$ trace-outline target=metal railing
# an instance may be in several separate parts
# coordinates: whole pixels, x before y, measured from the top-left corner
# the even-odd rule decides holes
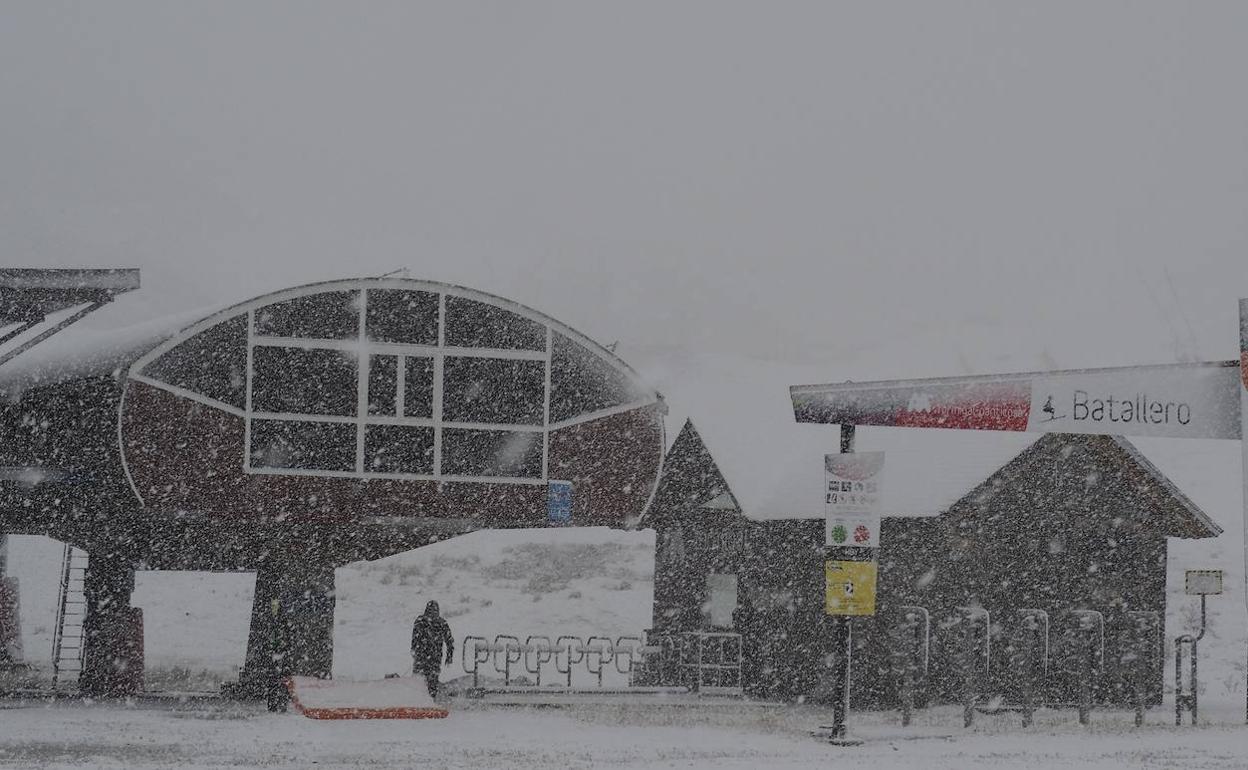
[[[681,633],[681,664],[682,678],[695,693],[715,695],[740,695],[742,691],[742,642],[740,634],[729,632],[699,632]]]
[[[464,671],[472,676],[473,691],[482,690],[482,675],[488,665],[501,676],[503,686],[551,690],[553,683],[543,681],[552,664],[561,681],[553,686],[565,690],[572,690],[574,672],[580,671],[594,679],[594,689],[605,689],[604,674],[611,669],[625,678],[628,687],[638,687],[638,677],[645,675],[663,685],[665,677],[656,676],[665,666],[674,669],[679,677],[683,640],[663,638],[654,644],[644,644],[642,637],[627,635],[614,638],[598,635],[584,638],[574,635],[559,635],[553,644],[546,635],[529,635],[522,644],[517,636],[501,633],[492,640],[479,636],[464,637],[461,664]],[[735,670],[737,687],[740,681],[740,645],[738,640]],[[532,678],[519,682],[515,681],[521,670]],[[704,664],[708,670],[721,664],[718,659]],[[706,681],[708,676],[693,677],[700,682]]]

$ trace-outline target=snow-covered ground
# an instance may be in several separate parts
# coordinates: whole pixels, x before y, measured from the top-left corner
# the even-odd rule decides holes
[[[981,716],[971,731],[963,731],[957,709],[938,708],[919,714],[913,727],[901,728],[896,713],[854,713],[851,724],[865,746],[832,748],[809,734],[831,714],[808,707],[711,706],[692,708],[640,700],[587,704],[558,709],[532,709],[453,701],[449,719],[423,722],[323,722],[236,705],[175,708],[112,704],[85,706],[4,703],[0,720],[0,767],[360,767],[411,766],[491,768],[558,767],[812,767],[840,762],[882,768],[905,767],[1248,768],[1248,728],[1243,726],[1243,612],[1238,593],[1240,524],[1214,510],[1227,533],[1208,541],[1171,541],[1168,638],[1193,627],[1195,600],[1182,595],[1182,570],[1207,565],[1227,567],[1230,595],[1211,599],[1211,633],[1202,647],[1202,726],[1174,728],[1171,702],[1150,712],[1146,727],[1135,729],[1127,712],[1095,712],[1091,728],[1079,727],[1072,712],[1045,712],[1025,731],[1014,716]],[[637,633],[650,624],[654,534],[590,528],[480,532],[381,560],[350,565],[337,573],[335,676],[365,679],[407,669],[410,622],[431,598],[440,602],[458,640],[467,635],[598,634],[610,636]],[[249,574],[143,572],[139,575],[133,603],[144,608],[149,689],[206,688],[234,677],[243,660],[253,580]],[[44,538],[13,538],[9,571],[21,575],[24,646],[29,660],[41,664],[49,655],[60,547]]]
[[[493,708],[458,704],[446,720],[317,722],[292,714],[272,715],[252,707],[161,709],[115,706],[73,706],[10,708],[1,714],[0,766],[55,768],[108,767],[137,768],[308,768],[422,767],[515,770],[523,768],[795,768],[841,766],[962,770],[966,768],[1186,768],[1242,770],[1248,763],[1248,730],[1240,724],[1219,723],[1179,729],[1165,726],[1165,713],[1154,713],[1148,725],[1136,730],[1124,713],[1095,713],[1092,727],[1080,728],[1071,712],[1043,713],[1034,727],[1023,730],[1012,717],[981,718],[970,731],[962,730],[957,710],[937,709],[903,730],[894,714],[857,716],[854,733],[866,743],[852,748],[832,747],[810,736],[810,731],[829,718],[826,712],[798,707],[781,709],[737,707],[692,710],[643,704],[589,707],[571,710]],[[1219,713],[1215,717],[1241,722],[1239,714]]]

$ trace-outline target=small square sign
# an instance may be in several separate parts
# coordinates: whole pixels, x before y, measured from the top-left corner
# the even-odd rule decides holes
[[[1223,593],[1223,570],[1188,570],[1185,574],[1185,593],[1189,595],[1219,595]]]
[[[571,524],[572,518],[572,485],[571,481],[549,480],[548,485],[548,525],[555,526],[563,526]]]

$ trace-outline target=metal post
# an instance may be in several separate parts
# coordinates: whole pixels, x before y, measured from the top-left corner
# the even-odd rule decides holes
[[[839,646],[843,651],[842,664],[836,672],[837,679],[834,689],[835,696],[833,706],[833,723],[830,738],[835,739],[845,738],[847,734],[846,722],[849,711],[850,681],[850,672],[852,656],[852,628],[851,619],[846,616],[833,619],[832,633],[834,646]],[[856,426],[843,423],[840,427],[840,453],[853,453]]]

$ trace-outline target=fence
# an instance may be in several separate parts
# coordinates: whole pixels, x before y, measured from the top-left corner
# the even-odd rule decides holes
[[[500,634],[492,640],[479,636],[464,637],[461,660],[464,671],[472,676],[472,689],[483,692],[482,674],[502,675],[502,688],[565,693],[574,689],[574,672],[581,672],[589,676],[594,686],[582,689],[605,692],[604,674],[612,670],[627,683],[624,689],[641,692],[675,688],[704,695],[740,695],[742,691],[742,644],[740,634],[693,632],[645,640],[637,636],[593,636],[559,635],[552,644],[549,635],[530,635],[522,643],[516,635]],[[559,680],[551,684],[551,673]]]

